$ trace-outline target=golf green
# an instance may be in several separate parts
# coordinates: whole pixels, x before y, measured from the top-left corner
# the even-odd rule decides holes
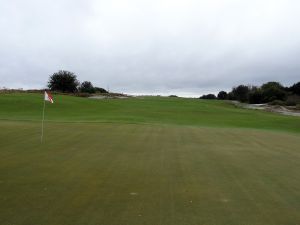
[[[220,101],[202,101],[195,99],[158,98],[95,100],[65,96],[55,96],[55,103],[46,105],[46,118],[43,144],[40,142],[41,126],[40,122],[42,106],[40,95],[32,94],[10,94],[0,96],[0,225],[7,225],[126,225],[226,225],[295,225],[300,223],[300,118],[237,108],[228,103]]]

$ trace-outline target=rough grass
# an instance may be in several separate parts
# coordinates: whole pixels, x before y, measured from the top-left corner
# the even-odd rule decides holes
[[[47,118],[44,143],[40,143],[40,124],[41,108],[40,95],[0,95],[0,225],[30,225],[34,224],[57,225],[141,225],[197,225],[201,224],[210,225],[295,225],[300,223],[300,151],[299,122],[297,118],[234,108],[224,102],[157,98],[97,101],[66,96],[56,96],[56,104],[47,104]],[[91,121],[108,121],[113,123],[95,123]],[[227,122],[217,124],[223,118]],[[263,127],[255,118],[263,122]],[[262,129],[271,129],[275,132]]]

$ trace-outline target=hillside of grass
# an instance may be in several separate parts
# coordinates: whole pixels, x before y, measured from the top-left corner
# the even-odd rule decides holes
[[[154,97],[119,99],[104,99],[100,100],[61,95],[54,95],[54,104],[47,103],[45,117],[46,121],[61,122],[103,122],[136,123],[180,125],[212,127],[225,127],[248,128],[273,130],[295,132],[300,132],[300,118],[275,114],[261,111],[238,108],[227,102],[223,101],[176,98]],[[0,94],[0,120],[19,120],[40,121],[42,116],[43,102],[43,96],[39,94],[17,93],[13,94]]]

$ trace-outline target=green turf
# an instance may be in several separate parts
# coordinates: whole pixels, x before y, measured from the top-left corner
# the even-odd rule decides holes
[[[45,119],[52,121],[73,121],[107,122],[138,123],[188,125],[199,126],[253,128],[260,129],[281,130],[295,132],[300,132],[300,117],[285,116],[256,110],[250,110],[238,108],[228,102],[207,100],[174,98],[166,98],[150,97],[142,98],[99,100],[67,96],[54,95],[55,104],[47,104]],[[42,100],[43,96],[36,94],[0,94],[0,119],[19,120],[41,120],[41,116],[43,104]]]
[[[41,96],[24,94],[0,95],[0,225],[7,225],[141,225],[263,225],[296,225],[300,223],[300,153],[299,118],[236,108],[224,102],[163,98],[128,99],[124,100],[94,100],[64,96],[55,96],[55,105],[47,104],[44,144],[40,143]],[[111,123],[93,123],[93,121],[105,121]]]

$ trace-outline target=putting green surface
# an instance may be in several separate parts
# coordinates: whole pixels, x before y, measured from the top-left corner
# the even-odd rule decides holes
[[[40,98],[32,94],[28,101],[25,94],[18,111],[16,104],[9,104],[9,100],[0,95],[0,146],[0,225],[7,225],[78,225],[86,224],[91,225],[155,225],[224,225],[295,225],[300,224],[300,152],[299,118],[297,118],[235,108],[222,102],[200,102],[197,109],[198,100],[168,99],[153,98],[138,100],[108,100],[104,103],[99,101],[63,96],[57,97],[65,100],[70,99],[74,102],[68,107],[47,104],[48,116],[45,125],[45,138],[43,144],[40,143],[40,124],[37,120],[41,112],[33,103]],[[187,118],[174,122],[178,118],[196,114],[192,109],[194,106],[200,117],[205,115],[204,104],[207,111],[218,110],[213,114],[207,113],[209,120],[202,124],[203,118],[197,120],[195,124],[189,124]],[[130,120],[140,109],[127,107],[128,102],[144,108],[149,104],[148,114],[143,114],[137,119]],[[218,120],[223,111],[225,119],[237,117],[237,121],[218,126],[212,119]],[[255,121],[256,116],[265,120],[264,127],[259,126]],[[118,107],[129,110],[122,119],[119,110],[114,111]],[[251,119],[248,126],[238,121],[246,116]],[[81,108],[75,103],[87,101],[92,101],[82,104],[86,107],[91,103],[90,108]],[[57,111],[69,113],[70,118],[53,110],[52,105]],[[72,112],[72,107],[81,109],[83,113]],[[100,107],[105,104],[107,112],[101,112]],[[100,120],[100,114],[106,118],[100,123],[93,123]],[[9,95],[10,101],[16,100],[16,95]],[[179,104],[188,104],[191,108],[187,109]],[[158,108],[157,117],[151,117]],[[176,115],[185,110],[186,114]],[[163,111],[172,108],[172,101],[174,110]],[[288,125],[280,126],[285,121]],[[170,115],[165,118],[164,113]],[[26,112],[24,116],[20,111]]]

